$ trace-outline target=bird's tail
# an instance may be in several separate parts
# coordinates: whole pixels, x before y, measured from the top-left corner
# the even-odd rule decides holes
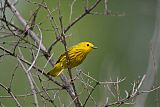
[[[59,63],[57,63],[47,74],[47,75],[51,75],[51,76],[55,77],[59,76],[64,69],[62,65]]]

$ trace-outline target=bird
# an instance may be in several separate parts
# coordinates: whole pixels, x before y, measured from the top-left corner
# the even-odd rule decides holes
[[[62,72],[64,69],[68,68],[69,65],[69,68],[73,68],[81,64],[84,60],[88,54],[89,53],[94,49],[97,49],[97,47],[95,47],[92,43],[88,42],[81,42],[71,47],[67,50],[68,54],[68,57],[69,61],[67,59],[66,54],[66,52],[65,52],[62,54],[61,55],[58,59],[54,66],[47,74],[48,75],[55,77],[59,76]],[[70,63],[68,64],[67,64],[67,60],[68,62]]]

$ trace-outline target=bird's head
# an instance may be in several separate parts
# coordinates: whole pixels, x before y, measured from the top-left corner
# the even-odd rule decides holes
[[[93,49],[97,49],[97,47],[95,47],[92,43],[88,42],[82,42],[77,45],[82,49],[84,49],[86,53],[88,53],[92,51]]]

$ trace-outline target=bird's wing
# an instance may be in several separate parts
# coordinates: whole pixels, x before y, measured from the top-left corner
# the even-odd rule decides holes
[[[58,59],[56,63],[56,64],[62,61],[63,59],[64,61],[64,57],[66,60],[66,53],[65,52],[62,54],[61,55]],[[70,47],[67,51],[69,55],[69,52],[75,47],[74,46]]]
[[[56,63],[56,64],[60,62],[61,62],[62,59],[65,55],[65,53],[61,54],[61,55],[58,59]]]

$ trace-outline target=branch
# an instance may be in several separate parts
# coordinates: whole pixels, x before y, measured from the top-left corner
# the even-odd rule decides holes
[[[74,25],[79,21],[85,16],[91,12],[102,0],[98,0],[89,8],[85,9],[85,11],[79,16],[72,21],[64,30],[57,38],[56,40],[52,42],[48,49],[49,54],[50,52],[51,51],[53,46],[60,40],[61,40],[61,34],[62,36],[64,32],[65,33]]]

